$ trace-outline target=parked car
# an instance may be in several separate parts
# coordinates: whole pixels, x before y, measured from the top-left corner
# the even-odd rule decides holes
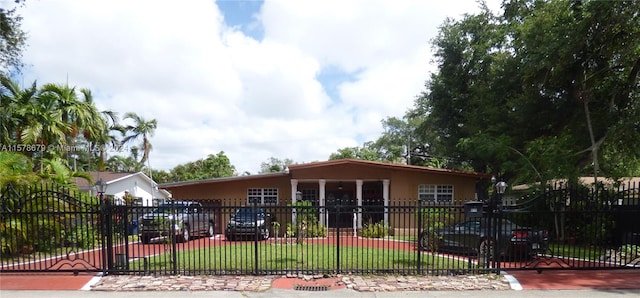
[[[168,236],[173,232],[177,242],[186,242],[190,240],[192,236],[213,236],[215,232],[214,227],[214,215],[205,212],[203,207],[199,202],[187,201],[174,201],[161,204],[150,212],[143,215],[138,221],[139,225],[138,230],[140,241],[144,244],[150,243],[155,239],[168,239]]]
[[[251,240],[257,235],[260,239],[265,240],[270,237],[271,216],[264,208],[254,207],[242,207],[237,209],[230,219],[225,230],[225,236],[227,240],[234,240],[239,237],[252,237]]]
[[[500,239],[499,256],[527,256],[547,251],[549,242],[548,232],[545,230],[529,227],[520,226],[506,219],[502,219],[500,227],[492,227],[493,234],[489,232],[489,221],[485,218],[482,219],[468,220],[452,226],[423,231],[419,238],[419,246],[422,250],[455,252],[474,255],[481,254],[486,254],[493,255],[492,249],[495,249],[498,234],[500,234]],[[493,221],[494,224],[498,224],[498,221]]]

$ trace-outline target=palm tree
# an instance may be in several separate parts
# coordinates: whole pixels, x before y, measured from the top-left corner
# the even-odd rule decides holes
[[[140,161],[141,164],[143,164],[148,160],[149,154],[152,148],[151,144],[149,141],[149,137],[153,136],[156,128],[157,128],[157,123],[156,119],[154,119],[147,121],[135,113],[130,112],[125,114],[124,119],[132,119],[135,123],[132,125],[127,125],[124,130],[129,134],[125,136],[122,142],[123,145],[134,141],[142,137],[142,142],[141,146],[143,150],[143,155]]]
[[[5,76],[0,76],[0,141],[4,144],[19,144],[24,143],[21,138],[23,129],[30,125],[26,115],[35,110],[37,90],[35,81],[30,88],[22,89],[18,83]]]

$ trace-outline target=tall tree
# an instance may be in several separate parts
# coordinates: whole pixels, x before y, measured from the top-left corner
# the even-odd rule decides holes
[[[329,160],[346,159],[357,159],[373,161],[385,161],[384,156],[374,146],[374,142],[369,141],[364,143],[361,147],[347,147],[339,149],[337,152],[333,153],[329,156]]]
[[[0,141],[4,144],[16,144],[21,143],[21,131],[29,124],[24,120],[25,115],[32,106],[36,104],[36,97],[38,90],[35,82],[30,86],[24,89],[15,81],[4,75],[0,75]]]
[[[149,154],[152,148],[149,138],[153,136],[157,127],[157,123],[156,119],[148,120],[148,121],[136,114],[131,112],[125,114],[123,119],[131,119],[134,123],[123,127],[127,134],[122,141],[123,144],[127,144],[135,141],[142,138],[141,147],[143,151],[143,155],[140,161],[141,164],[145,164],[149,157]]]
[[[235,167],[231,164],[229,159],[222,150],[221,152],[215,155],[211,154],[207,156],[207,158],[179,165],[173,168],[170,172],[170,179],[173,181],[183,181],[207,179],[214,178],[229,177],[235,175]]]
[[[17,14],[17,7],[15,7],[10,9],[0,8],[0,74],[6,75],[13,71],[20,71],[22,64],[21,59],[23,50],[26,45],[26,35],[21,28],[22,17]],[[19,4],[22,0],[14,1]]]
[[[573,177],[587,174],[613,176],[624,174],[611,169],[616,164],[637,164],[640,146],[639,100],[640,38],[639,1],[556,1],[515,0],[504,2],[505,12],[500,16],[495,16],[485,7],[478,15],[468,15],[459,21],[447,20],[434,41],[438,71],[431,76],[426,85],[427,89],[417,100],[413,114],[426,116],[419,130],[422,134],[432,133],[431,144],[438,150],[461,162],[450,166],[463,167],[467,164],[477,171],[491,172],[509,179],[528,182],[560,177]]]
[[[294,162],[293,160],[286,158],[283,160],[273,157],[272,157],[266,162],[262,162],[261,164],[261,168],[260,173],[266,173],[281,172],[289,165],[293,164]]]

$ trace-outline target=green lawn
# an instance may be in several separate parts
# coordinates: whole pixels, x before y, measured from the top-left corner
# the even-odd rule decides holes
[[[560,256],[570,258],[576,258],[590,260],[597,260],[605,251],[601,248],[595,247],[593,246],[573,245],[550,243],[549,246],[550,253],[555,256]]]
[[[409,270],[418,268],[418,253],[414,251],[388,250],[390,249],[340,246],[339,260],[336,250],[336,246],[307,244],[300,245],[268,244],[258,246],[257,257],[258,270],[304,270],[329,271],[338,269],[338,264],[342,271],[356,270],[361,271]],[[177,252],[176,259],[180,270],[242,271],[253,270],[256,263],[256,253],[255,246],[250,243],[235,244]],[[452,269],[470,269],[469,264],[464,260],[453,259],[433,256],[429,254],[420,254],[420,268],[429,270]],[[147,258],[147,270],[159,270],[173,267],[168,253]],[[130,263],[131,269],[141,266],[142,260],[137,260]]]

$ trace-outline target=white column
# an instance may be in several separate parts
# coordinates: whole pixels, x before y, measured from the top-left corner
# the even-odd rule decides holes
[[[297,199],[297,189],[298,183],[297,179],[292,179],[290,180],[291,184],[291,201],[293,207],[296,203]],[[296,222],[296,216],[295,209],[292,209],[292,222],[295,226]]]
[[[381,182],[383,182],[383,190],[384,210],[384,222],[385,226],[389,226],[389,211],[388,207],[389,203],[389,190],[390,180],[386,179],[385,179]]]
[[[363,194],[362,188],[363,184],[363,180],[356,180],[356,187],[357,205],[358,209],[357,210],[357,224],[358,228],[362,228],[362,215],[363,205],[362,192]]]
[[[326,226],[326,210],[325,208],[326,202],[325,198],[326,194],[326,180],[320,178],[319,183],[319,204],[320,210],[321,210],[319,215],[320,219],[320,223],[322,226]]]

